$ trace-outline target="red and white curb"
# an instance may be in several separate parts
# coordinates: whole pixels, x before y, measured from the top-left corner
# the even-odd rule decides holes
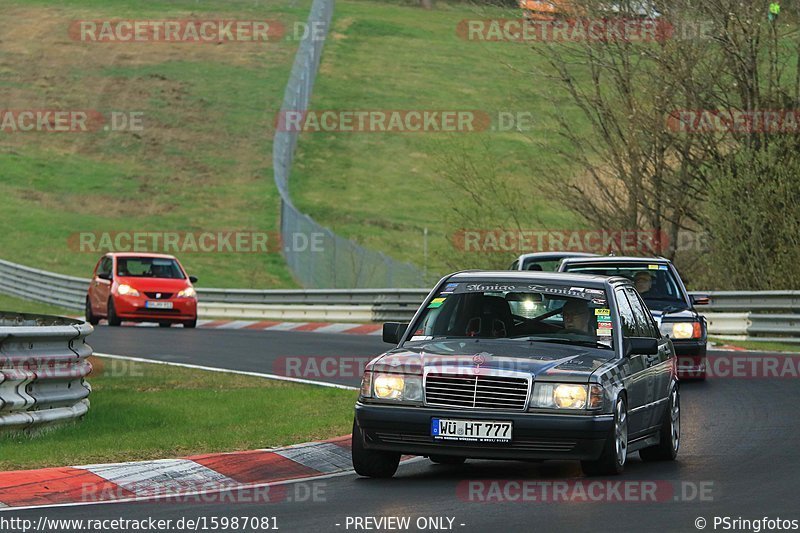
[[[350,451],[350,435],[325,441],[307,443],[281,448],[228,453],[207,454],[178,459],[91,465],[23,471],[0,472],[0,508],[7,510],[33,507],[140,501],[194,501],[191,496],[220,494],[220,501],[236,502],[237,494],[254,503],[280,500],[285,491],[268,491],[272,484],[284,482],[318,478],[347,473],[352,470]],[[259,487],[268,489],[253,492]]]
[[[382,324],[336,323],[314,322],[290,322],[268,321],[226,320],[205,320],[199,319],[196,327],[210,329],[222,329],[268,331],[310,332],[323,333],[338,333],[356,335],[381,335]],[[123,322],[123,326],[158,327],[157,323],[143,323]],[[107,324],[104,319],[101,324]]]

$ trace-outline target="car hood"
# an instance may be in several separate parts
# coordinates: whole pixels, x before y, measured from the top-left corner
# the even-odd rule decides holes
[[[427,370],[441,373],[462,372],[479,373],[497,371],[514,371],[530,374],[537,378],[586,382],[590,374],[615,356],[614,351],[609,349],[595,349],[548,343],[520,341],[463,340],[459,339],[418,342],[391,350],[373,360],[366,368],[379,372],[397,372],[420,374]]]
[[[115,280],[120,284],[126,284],[140,291],[157,292],[176,292],[191,286],[190,282],[186,279],[145,278],[134,277],[118,276]]]

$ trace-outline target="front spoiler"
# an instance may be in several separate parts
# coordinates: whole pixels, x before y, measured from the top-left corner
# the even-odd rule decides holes
[[[443,455],[485,459],[526,460],[562,459],[569,460],[596,460],[600,455],[613,425],[613,415],[574,415],[513,412],[480,411],[367,404],[358,402],[355,409],[355,418],[363,436],[363,444],[366,449],[389,451],[412,455]],[[437,440],[430,436],[431,421],[433,417],[478,420],[494,420],[511,421],[513,425],[513,440],[509,443],[485,443]]]

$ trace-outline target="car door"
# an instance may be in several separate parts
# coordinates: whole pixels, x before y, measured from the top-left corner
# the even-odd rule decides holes
[[[632,354],[626,357],[631,372],[625,384],[627,393],[628,422],[629,436],[632,440],[644,433],[649,422],[646,418],[646,406],[651,401],[652,393],[651,384],[649,378],[649,367],[645,358],[642,354]],[[615,290],[615,297],[619,314],[623,338],[638,337],[640,333],[633,310],[623,289],[619,288]]]
[[[93,296],[93,311],[102,315],[107,315],[107,304],[111,288],[111,281],[100,277],[100,274],[108,274],[110,278],[112,274],[112,258],[108,256],[104,256],[100,261],[92,280],[90,290]]]
[[[662,337],[652,315],[639,294],[633,287],[626,287],[625,291],[638,326],[639,336],[659,339],[659,350],[657,354],[643,356],[643,360],[647,370],[646,386],[650,399],[644,410],[646,411],[643,417],[645,427],[650,428],[658,426],[662,418],[668,396],[668,389],[672,372],[672,362],[670,358],[669,344],[666,339]]]

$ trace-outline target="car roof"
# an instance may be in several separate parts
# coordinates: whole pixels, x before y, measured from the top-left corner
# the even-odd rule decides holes
[[[631,284],[629,279],[618,276],[609,276],[555,272],[505,270],[497,271],[481,271],[475,270],[458,272],[448,276],[447,281],[494,281],[503,280],[549,284],[572,285],[597,288],[601,288],[608,284],[624,283]]]
[[[593,257],[597,255],[593,253],[579,252],[568,252],[551,251],[547,252],[539,252],[525,253],[520,255],[517,260],[535,259],[546,260],[550,258],[564,258]]]
[[[123,258],[139,257],[152,258],[177,259],[174,256],[166,254],[143,252],[139,253],[135,252],[113,252],[105,255],[114,257]]]
[[[671,264],[671,261],[663,257],[658,256],[650,257],[618,256],[594,256],[596,257],[576,258],[567,258],[563,260],[563,264],[578,263],[616,263],[653,264]]]

